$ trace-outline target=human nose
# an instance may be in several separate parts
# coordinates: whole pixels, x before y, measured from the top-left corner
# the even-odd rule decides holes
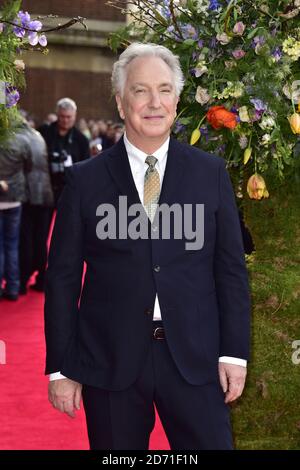
[[[150,106],[154,108],[159,108],[161,104],[160,96],[158,92],[152,92],[150,98]]]

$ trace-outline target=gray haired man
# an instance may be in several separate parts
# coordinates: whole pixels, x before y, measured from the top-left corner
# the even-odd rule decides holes
[[[170,130],[176,115],[176,108],[183,85],[183,78],[178,59],[166,47],[150,44],[132,44],[121,55],[114,67],[112,79],[119,113],[125,124],[125,134],[115,146],[89,161],[74,166],[68,176],[68,182],[61,199],[49,257],[45,308],[47,352],[46,373],[50,374],[49,399],[55,408],[73,417],[83,395],[91,449],[147,449],[155,418],[155,404],[172,449],[233,449],[228,404],[240,396],[244,387],[249,349],[249,292],[240,227],[233,191],[223,160],[170,138]],[[159,232],[161,213],[153,218],[151,207],[154,203],[159,205],[190,205],[192,217],[198,204],[204,205],[204,244],[193,251],[186,250],[186,237],[176,238],[172,226],[169,239]],[[140,205],[147,221],[148,237],[97,237],[98,206],[107,203],[114,206],[119,221],[125,217],[117,201],[126,195],[129,206]],[[82,289],[82,271],[84,260],[88,266]]]

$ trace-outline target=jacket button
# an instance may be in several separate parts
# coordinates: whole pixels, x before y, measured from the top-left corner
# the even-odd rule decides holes
[[[154,270],[156,273],[160,272],[160,266],[158,265],[157,264],[154,268]]]
[[[145,314],[147,315],[151,315],[153,313],[153,309],[149,308],[145,309]]]

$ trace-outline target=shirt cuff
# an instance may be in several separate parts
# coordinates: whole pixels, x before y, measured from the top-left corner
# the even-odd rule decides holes
[[[247,367],[247,361],[243,359],[233,357],[223,356],[221,357],[219,357],[219,362],[227,363],[232,364],[238,365],[240,366]]]
[[[57,373],[51,373],[49,376],[49,381],[51,381],[65,379],[66,377],[59,372],[55,372]]]

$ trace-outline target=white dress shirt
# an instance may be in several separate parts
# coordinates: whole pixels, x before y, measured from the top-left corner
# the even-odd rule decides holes
[[[124,137],[124,142],[128,157],[131,171],[140,200],[143,205],[144,179],[145,173],[148,169],[148,165],[145,161],[148,154],[134,146],[128,139],[125,132]],[[170,138],[168,137],[161,147],[151,154],[157,158],[157,161],[155,167],[159,174],[161,188],[162,185],[167,159],[169,143]],[[232,357],[223,356],[219,358],[219,362],[222,362],[239,365],[246,367],[247,365],[247,361],[243,359]],[[158,296],[156,295],[155,299],[153,320],[157,321],[162,319]],[[50,374],[50,380],[55,380],[65,378],[63,375],[58,372],[56,373]]]

